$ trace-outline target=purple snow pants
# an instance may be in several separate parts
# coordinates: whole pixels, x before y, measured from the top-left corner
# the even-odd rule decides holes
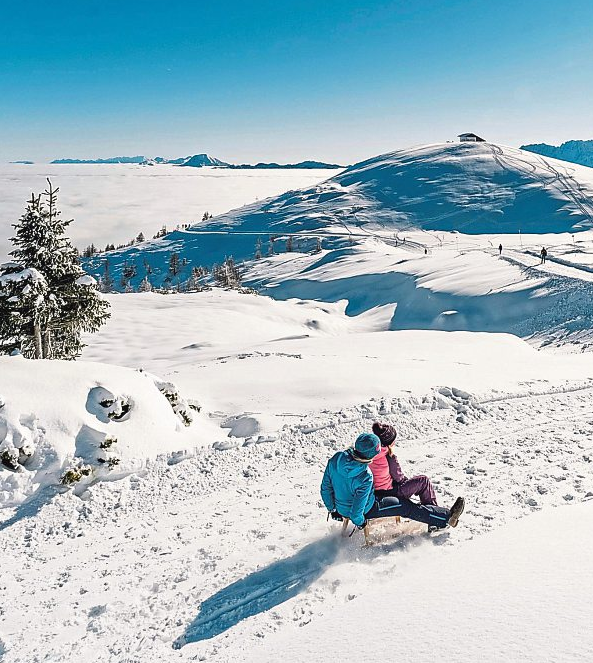
[[[398,484],[394,483],[394,487],[390,490],[378,490],[374,493],[379,500],[385,497],[392,496],[408,500],[414,496],[418,496],[422,505],[430,505],[437,506],[436,494],[429,478],[424,475],[417,475]]]

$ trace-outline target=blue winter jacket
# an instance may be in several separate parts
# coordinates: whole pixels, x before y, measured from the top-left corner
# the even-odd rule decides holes
[[[356,525],[361,525],[364,521],[364,516],[374,504],[373,477],[368,465],[355,460],[350,450],[346,450],[337,453],[328,461],[321,485],[321,496],[325,506],[330,511],[336,510],[343,516],[348,518]]]

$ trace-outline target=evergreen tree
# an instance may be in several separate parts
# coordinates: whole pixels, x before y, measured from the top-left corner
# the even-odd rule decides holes
[[[15,263],[7,263],[0,267],[0,352],[5,353],[18,349],[26,356],[36,358],[43,358],[43,331],[59,314],[55,299],[49,296],[47,281],[39,271],[33,268],[25,268]]]
[[[77,251],[65,233],[71,220],[65,222],[57,208],[57,193],[48,178],[48,189],[39,196],[32,195],[24,214],[15,225],[15,237],[11,238],[15,248],[10,254],[23,270],[36,270],[44,278],[47,285],[47,305],[43,306],[43,315],[35,317],[31,311],[25,314],[41,336],[41,353],[36,342],[33,351],[26,338],[21,337],[24,354],[34,357],[72,359],[79,355],[82,349],[81,332],[96,332],[109,316],[109,304],[99,296],[94,279],[86,274],[80,265]],[[28,295],[30,290],[23,294]]]
[[[122,271],[122,275],[125,280],[128,281],[137,275],[137,269],[135,263],[129,263],[125,259]]]
[[[255,254],[254,256],[256,260],[260,260],[262,257],[262,243],[261,238],[258,237],[255,248]]]
[[[241,276],[238,268],[232,257],[225,258],[225,259],[222,265],[213,267],[212,273],[215,281],[219,285],[226,288],[238,288],[241,283]]]
[[[207,269],[201,266],[197,266],[192,268],[190,279],[187,282],[186,286],[186,290],[191,291],[200,291],[204,289],[204,286],[202,282],[203,277],[207,275],[208,272]]]
[[[169,265],[169,273],[174,277],[178,275],[180,270],[180,262],[179,253],[175,252],[170,254]]]
[[[147,274],[141,282],[139,288],[139,292],[151,292],[153,289],[151,284],[148,278]]]
[[[108,293],[113,291],[114,287],[114,282],[112,276],[111,278],[109,260],[105,260],[103,274],[100,280],[100,288],[101,292]]]
[[[287,240],[286,243],[286,252],[292,252],[293,250],[293,239],[292,235],[289,235]]]
[[[95,244],[92,244],[88,246],[83,250],[83,257],[88,258],[89,258],[98,253],[98,249],[93,245]]]
[[[137,242],[135,243],[141,243],[145,241],[145,237],[143,233],[141,231],[137,236],[135,241]]]

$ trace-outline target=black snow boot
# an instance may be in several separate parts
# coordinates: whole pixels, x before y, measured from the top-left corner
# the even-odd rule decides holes
[[[450,513],[448,521],[448,525],[452,527],[456,527],[458,523],[460,517],[464,511],[465,501],[463,497],[458,497],[452,507]]]

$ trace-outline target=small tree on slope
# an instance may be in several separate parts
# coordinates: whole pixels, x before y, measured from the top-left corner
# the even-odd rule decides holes
[[[48,286],[44,276],[35,268],[24,268],[16,263],[7,263],[0,266],[0,353],[8,353],[18,349],[26,355],[39,358],[43,356],[43,331],[59,312],[54,298],[49,297]]]
[[[36,270],[44,278],[47,288],[46,293],[41,295],[46,302],[40,324],[41,352],[34,342],[32,351],[30,339],[21,336],[21,350],[28,356],[39,358],[73,359],[82,351],[81,332],[96,332],[109,316],[109,304],[98,293],[94,279],[86,274],[80,265],[76,250],[65,233],[67,226],[72,222],[62,220],[56,204],[58,191],[48,179],[48,189],[39,196],[32,195],[24,214],[15,226],[16,234],[11,240],[16,247],[10,254],[22,269]]]

